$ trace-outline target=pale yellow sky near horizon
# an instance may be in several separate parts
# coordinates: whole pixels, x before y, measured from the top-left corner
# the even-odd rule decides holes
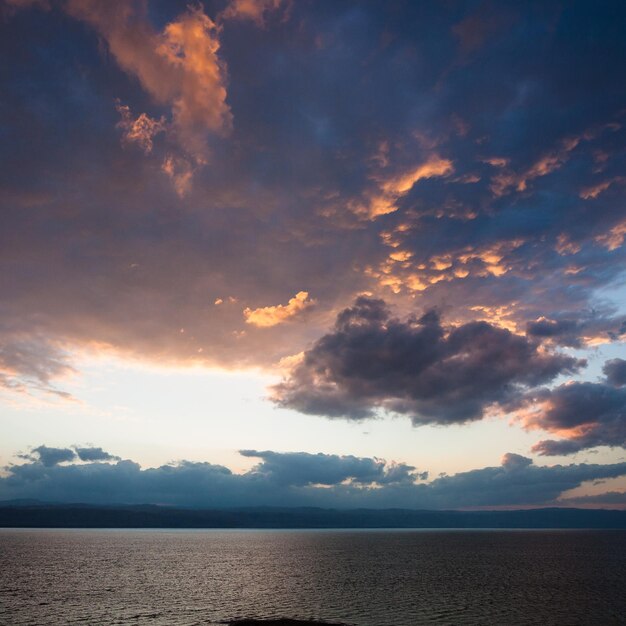
[[[76,397],[77,401],[68,401],[48,394],[28,396],[16,393],[0,395],[5,434],[0,445],[0,465],[18,461],[14,455],[41,444],[57,447],[89,444],[101,447],[113,454],[136,461],[144,467],[153,467],[180,460],[201,461],[224,465],[237,473],[249,470],[257,461],[237,454],[240,449],[307,452],[381,458],[415,465],[420,471],[429,470],[431,480],[443,472],[450,474],[488,466],[498,466],[503,453],[510,452],[532,457],[537,465],[597,462],[593,449],[566,457],[540,457],[530,453],[531,446],[546,435],[541,431],[526,431],[506,418],[489,418],[463,425],[414,427],[408,418],[390,416],[356,422],[301,414],[289,409],[277,408],[265,398],[267,387],[279,380],[279,376],[256,370],[240,371],[156,365],[109,355],[98,357],[91,353],[78,357],[76,374],[62,381],[59,387]],[[597,347],[585,377],[592,380],[605,360],[615,354],[616,345]],[[626,459],[623,450],[602,448],[602,463],[612,463]]]

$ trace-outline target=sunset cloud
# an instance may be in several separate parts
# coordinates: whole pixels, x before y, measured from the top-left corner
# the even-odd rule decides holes
[[[626,219],[613,226],[606,234],[598,235],[595,240],[601,245],[605,247],[610,251],[613,251],[622,246],[626,237]]]
[[[153,140],[156,135],[166,131],[165,119],[162,117],[158,120],[151,118],[146,113],[142,113],[134,119],[129,107],[118,102],[115,107],[122,118],[117,125],[123,132],[122,139],[123,143],[131,144],[135,143],[143,150],[145,154],[149,154],[153,148]]]
[[[58,389],[53,382],[76,373],[75,369],[70,363],[69,357],[62,347],[40,336],[20,336],[12,337],[0,335],[0,387],[22,393],[42,392],[59,396],[66,399],[71,399],[71,395]]]
[[[334,329],[318,340],[283,382],[273,387],[272,398],[279,406],[317,415],[355,419],[371,417],[381,410],[409,416],[415,425],[430,423],[451,424],[481,419],[491,407],[509,402],[523,390],[551,380],[559,374],[577,372],[586,363],[562,354],[540,352],[534,343],[505,329],[481,321],[444,329],[436,311],[428,311],[421,318],[411,317],[405,321],[392,318],[383,300],[359,297],[352,306],[339,313]]]
[[[262,328],[271,327],[289,320],[297,316],[315,304],[315,300],[309,299],[309,293],[305,291],[300,291],[285,305],[281,304],[254,309],[246,308],[243,313],[246,323]]]
[[[590,142],[595,140],[604,132],[608,130],[614,132],[620,129],[622,125],[615,123],[610,123],[597,127],[591,127],[579,135],[573,135],[561,139],[555,147],[538,158],[526,171],[516,174],[509,171],[497,174],[493,177],[491,189],[496,196],[505,194],[512,188],[520,193],[526,191],[530,182],[537,178],[546,176],[562,168],[582,142]],[[595,197],[607,188],[606,187],[598,186],[584,189],[581,193],[581,197],[586,199]]]
[[[254,22],[259,26],[263,26],[266,13],[277,10],[283,4],[283,0],[231,0],[219,17],[224,20],[249,20]]]
[[[197,165],[205,165],[210,155],[208,136],[228,134],[232,126],[232,115],[226,100],[226,67],[219,57],[219,27],[205,14],[201,5],[189,5],[186,11],[167,24],[161,32],[155,31],[149,21],[144,3],[129,2],[122,5],[102,3],[95,0],[68,0],[67,9],[70,15],[89,24],[105,40],[112,55],[123,70],[137,79],[156,103],[170,107],[171,125],[167,127],[163,118],[156,120],[143,113],[133,120],[129,108],[124,105],[117,105],[123,120],[118,124],[123,130],[125,141],[136,142],[148,154],[152,149],[152,139],[156,133],[166,132]],[[188,184],[178,176],[174,180],[178,194],[184,196]]]
[[[82,383],[103,365],[86,366],[104,355],[153,371],[160,366],[212,376],[217,369],[277,376],[270,399],[287,409],[277,419],[297,421],[279,448],[295,450],[300,427],[331,428],[296,412],[353,419],[400,414],[419,424],[459,424],[511,413],[521,452],[526,449],[524,426],[540,441],[537,454],[599,450],[608,463],[623,445],[620,346],[626,337],[623,281],[626,264],[626,123],[626,40],[617,26],[626,20],[626,6],[602,10],[579,3],[559,12],[536,12],[511,1],[498,4],[498,17],[458,2],[425,8],[419,3],[305,3],[270,0],[237,0],[212,3],[83,0],[43,3],[14,0],[0,8],[3,112],[0,183],[0,392],[12,415],[24,410],[24,424],[15,416],[15,437],[46,427],[56,442],[59,421],[77,429],[90,420],[61,416],[60,402],[78,400],[67,415],[116,415],[103,396]],[[364,457],[344,433],[345,456]],[[246,440],[231,446],[266,449],[270,444]],[[471,429],[449,428],[446,436],[463,438]],[[165,418],[154,430],[169,442]],[[590,28],[602,45],[589,44]],[[81,432],[67,441],[90,440]],[[151,428],[157,418],[141,414]]]
[[[354,206],[354,211],[358,214],[363,214],[370,219],[398,211],[397,201],[410,191],[421,180],[437,177],[445,177],[454,171],[453,163],[449,160],[441,158],[437,155],[433,155],[425,162],[402,173],[389,177],[382,177],[376,178],[378,185],[378,191],[372,193],[366,205],[358,204]]]
[[[528,429],[540,429],[559,435],[562,439],[554,440],[543,440],[534,445],[532,451],[544,455],[565,455],[600,446],[623,447],[626,443],[626,389],[616,387],[611,384],[584,382],[570,382],[551,389],[545,389],[534,392],[526,399],[526,409],[520,413],[523,426]]]

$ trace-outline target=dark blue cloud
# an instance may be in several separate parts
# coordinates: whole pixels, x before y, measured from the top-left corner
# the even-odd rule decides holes
[[[6,475],[0,478],[0,499],[33,498],[51,502],[78,502],[100,504],[132,504],[149,503],[201,507],[289,506],[362,507],[382,508],[389,507],[450,509],[468,507],[513,506],[532,504],[556,504],[561,494],[588,481],[626,476],[626,462],[607,465],[584,464],[535,466],[530,459],[513,453],[505,455],[500,466],[483,468],[437,478],[430,483],[416,482],[412,468],[401,463],[387,463],[378,459],[318,454],[246,451],[246,455],[261,458],[260,464],[245,474],[233,474],[228,468],[208,463],[183,461],[174,464],[144,469],[130,460],[107,463],[99,462],[65,465],[30,462],[5,468]]]
[[[89,462],[100,461],[115,461],[120,460],[120,457],[111,454],[107,452],[100,447],[83,447],[75,446],[74,449],[81,461]]]
[[[245,457],[261,459],[261,463],[253,468],[252,472],[276,484],[300,486],[313,485],[335,485],[347,481],[365,485],[373,483],[381,484],[412,483],[418,478],[424,479],[428,476],[427,472],[416,472],[416,468],[402,463],[396,464],[388,464],[384,460],[349,456],[326,455],[321,453],[311,454],[301,452],[283,453],[269,451],[241,450],[240,454]]]
[[[616,358],[606,362],[603,368],[603,373],[605,374],[608,383],[614,386],[619,387],[626,385],[626,360]]]
[[[22,455],[22,458],[34,460],[34,462],[39,463],[44,467],[52,467],[60,463],[72,461],[76,458],[76,454],[73,449],[65,448],[46,447],[45,445],[41,445],[32,449],[32,453]]]

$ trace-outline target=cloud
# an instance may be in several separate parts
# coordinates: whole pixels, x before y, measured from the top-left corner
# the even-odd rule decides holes
[[[562,320],[553,320],[543,317],[527,323],[527,333],[532,336],[543,338],[551,338],[571,333],[576,330],[578,326],[575,320],[570,320],[566,319]]]
[[[137,78],[157,104],[169,106],[171,111],[171,126],[167,129],[169,135],[197,165],[205,164],[209,158],[208,135],[228,135],[232,126],[232,113],[226,101],[226,67],[219,57],[219,28],[204,12],[201,5],[191,5],[160,32],[155,31],[149,22],[145,3],[131,2],[120,4],[99,2],[95,0],[69,0],[66,6],[69,14],[93,27],[106,42],[112,55],[123,70]],[[163,119],[156,121],[143,112],[135,121],[130,116],[130,111],[123,108],[121,126],[125,131],[125,140],[138,142],[146,153],[151,152],[153,134],[167,130]]]
[[[33,448],[31,453],[25,455],[21,455],[21,458],[32,459],[35,463],[39,463],[47,468],[55,466],[60,463],[73,461],[76,457],[74,450],[67,448],[62,448],[48,447],[44,445]]]
[[[451,27],[451,31],[458,41],[460,56],[466,57],[480,50],[488,40],[492,39],[500,32],[504,31],[509,24],[510,20],[505,14],[498,11],[498,6],[488,3],[484,3],[479,6],[477,11],[469,14],[460,21]]]
[[[309,299],[309,293],[305,291],[300,291],[294,297],[290,299],[287,305],[278,305],[259,308],[253,310],[248,307],[242,312],[247,323],[261,328],[271,327],[294,318],[315,304],[315,300]]]
[[[533,463],[532,459],[523,456],[518,454],[512,453],[506,453],[502,456],[501,464],[503,468],[512,470],[512,471],[521,469],[529,466]]]
[[[427,478],[427,473],[417,473],[415,467],[400,463],[389,463],[380,459],[364,458],[321,454],[311,454],[302,452],[282,453],[269,451],[241,450],[240,454],[245,457],[262,459],[260,463],[253,468],[251,472],[279,485],[293,485],[297,486],[314,485],[335,485],[347,482],[361,484],[378,484],[413,483],[418,477],[422,479]]]
[[[74,448],[81,461],[89,462],[100,461],[116,461],[120,460],[120,457],[111,454],[105,451],[100,447],[83,447],[75,446]]]
[[[626,505],[626,492],[612,491],[601,494],[585,496],[571,497],[561,498],[559,501],[562,506],[572,506],[576,507],[583,506],[615,506]]]
[[[414,252],[407,250],[395,250],[379,266],[377,270],[371,268],[368,273],[377,279],[380,285],[390,287],[395,294],[400,293],[404,290],[408,292],[423,292],[442,282],[451,282],[479,277],[500,277],[514,270],[515,266],[512,256],[526,243],[522,238],[511,240],[504,240],[484,246],[466,246],[459,250],[449,250],[442,254],[435,254],[421,262],[411,262]]]
[[[537,466],[528,458],[518,455],[504,455],[501,466],[472,470],[436,480],[431,484],[432,494],[432,501],[443,503],[456,499],[463,506],[494,506],[498,505],[511,506],[533,503],[550,503],[557,504],[559,496],[564,492],[574,488],[589,480],[622,476],[626,466],[623,462],[612,465],[574,464],[570,465]]]
[[[535,466],[529,458],[510,453],[504,456],[500,466],[481,468],[437,478],[430,482],[415,482],[415,469],[402,463],[395,464],[381,459],[318,454],[244,451],[246,455],[262,459],[260,464],[243,474],[234,474],[226,467],[209,463],[184,461],[159,467],[143,469],[130,459],[109,463],[60,464],[57,460],[46,465],[38,460],[5,467],[5,476],[0,477],[0,499],[31,498],[54,502],[77,502],[99,504],[159,504],[198,507],[299,506],[441,509],[557,504],[562,494],[589,481],[626,476],[626,463],[602,465],[586,464]],[[595,501],[602,503],[603,493]]]
[[[617,177],[613,179],[600,182],[588,187],[583,188],[580,192],[580,197],[586,200],[596,198],[610,187],[613,183],[620,183],[624,181],[623,177]]]
[[[70,364],[68,355],[62,348],[44,337],[4,334],[0,333],[0,387],[26,393],[37,391],[55,395],[67,399],[72,399],[71,395],[66,392],[59,390],[52,384],[53,380],[59,379],[76,373],[74,367]]]
[[[194,167],[188,159],[172,155],[168,155],[163,162],[161,169],[172,181],[176,192],[181,198],[187,195],[191,189]]]
[[[491,189],[496,196],[506,194],[512,186],[518,191],[522,192],[527,190],[529,182],[539,177],[546,176],[563,167],[581,143],[595,140],[606,130],[615,131],[621,128],[620,124],[612,123],[587,129],[579,135],[572,135],[559,140],[556,147],[545,153],[524,172],[517,174],[506,172],[497,174],[493,177]],[[588,193],[583,190],[583,198],[595,197],[593,188]],[[599,193],[604,189],[599,189]]]
[[[617,388],[607,383],[571,382],[557,386],[553,389],[543,389],[530,393],[518,415],[526,429],[542,429],[559,435],[563,438],[559,440],[542,440],[533,446],[532,451],[542,455],[557,455],[570,454],[599,446],[622,447],[626,444],[626,388]],[[608,376],[612,378],[612,369],[609,365]]]
[[[576,348],[581,348],[585,346],[606,343],[619,339],[624,333],[624,320],[623,316],[613,317],[593,312],[589,315],[577,314],[577,318],[563,316],[557,319],[551,319],[543,316],[526,324],[526,331],[529,336],[542,340],[546,340],[558,345]]]
[[[232,122],[232,115],[226,102],[225,69],[217,54],[219,49],[218,28],[210,18],[206,16],[200,7],[193,7],[165,27],[155,52],[175,70],[176,79],[170,89],[173,99],[172,108],[174,124],[178,129],[184,144],[192,155],[202,158],[204,150],[202,140],[198,141],[197,134],[205,129],[218,133],[223,133],[228,131]],[[162,88],[162,83],[153,91],[157,97]]]
[[[43,466],[47,468],[52,467],[60,463],[71,462],[78,460],[86,462],[115,461],[119,461],[120,457],[111,454],[105,451],[100,447],[86,447],[74,446],[71,448],[58,448],[41,445],[32,449],[30,453],[18,455],[21,458]]]
[[[283,0],[231,0],[228,5],[220,15],[221,20],[249,20],[255,22],[256,25],[263,26],[265,22],[265,17],[267,13],[277,10],[283,4]]]
[[[618,358],[606,361],[603,370],[609,384],[616,387],[626,385],[626,360]]]
[[[32,357],[1,368],[2,393],[61,388],[74,354],[96,345],[145,362],[269,368],[325,334],[330,320],[364,291],[394,303],[399,314],[445,305],[446,320],[459,327],[479,319],[522,335],[529,321],[552,320],[564,331],[551,337],[529,336],[548,353],[554,345],[594,345],[597,339],[616,341],[616,315],[598,299],[623,273],[626,249],[622,242],[626,186],[618,182],[626,166],[624,121],[626,42],[617,25],[626,20],[626,7],[600,10],[580,2],[563,12],[536,13],[513,2],[498,3],[498,14],[517,16],[496,32],[492,26],[494,11],[440,4],[425,13],[421,4],[292,3],[288,22],[281,11],[262,14],[269,28],[255,28],[261,4],[206,4],[206,10],[186,10],[184,3],[80,1],[51,3],[51,11],[12,9],[2,43],[8,69],[2,76],[3,110],[0,233],[1,344],[32,343]],[[259,332],[243,318],[241,309],[286,302],[304,286],[318,301],[303,323],[278,323]],[[517,183],[530,172],[524,191],[512,184],[497,198],[490,189],[495,175],[508,174]],[[61,365],[48,370],[47,382],[31,375],[38,356]],[[128,127],[116,129],[115,97],[129,108]],[[249,5],[247,23],[220,18],[218,10],[235,5],[240,19]],[[136,126],[142,141],[122,150],[118,139]],[[606,181],[616,181],[594,198],[579,195]],[[374,199],[391,211],[367,220]],[[588,29],[601,34],[602,46],[589,45]],[[608,322],[605,326],[590,324],[591,310]],[[570,334],[562,326],[568,319],[578,326]],[[167,130],[154,134],[156,127],[163,116]],[[231,304],[225,293],[246,304]]]
[[[601,245],[605,247],[610,251],[615,250],[622,246],[626,237],[626,219],[615,224],[607,233],[601,234],[596,237],[596,241]]]
[[[361,296],[349,307],[338,314],[334,329],[315,342],[283,382],[272,388],[272,400],[280,406],[307,413],[351,419],[371,418],[379,409],[410,416],[414,424],[434,423],[443,424],[461,423],[482,418],[490,407],[510,401],[524,389],[552,380],[559,374],[576,372],[585,362],[562,354],[540,351],[536,344],[505,329],[482,322],[472,322],[457,327],[443,328],[437,311],[431,310],[418,319],[412,317],[404,321],[392,318],[384,301]]]
[[[374,176],[379,189],[371,193],[366,203],[352,202],[352,210],[357,214],[372,219],[398,211],[398,200],[408,194],[419,181],[436,177],[446,177],[455,170],[452,161],[433,154],[424,162],[401,173],[391,176]]]
[[[116,108],[121,117],[121,119],[116,126],[123,131],[122,141],[127,144],[136,143],[143,150],[145,154],[149,154],[153,148],[153,140],[156,135],[166,131],[165,117],[162,117],[158,120],[151,118],[145,113],[141,114],[134,120],[130,109],[127,105],[123,105],[118,101],[116,104]]]

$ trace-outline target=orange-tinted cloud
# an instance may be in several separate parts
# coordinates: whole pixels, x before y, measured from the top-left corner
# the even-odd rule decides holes
[[[208,136],[212,134],[223,135],[229,132],[232,126],[232,115],[226,100],[226,69],[219,57],[219,28],[204,12],[200,5],[191,6],[160,32],[155,31],[148,20],[144,3],[105,3],[94,0],[69,0],[67,7],[69,14],[93,27],[106,42],[111,53],[122,69],[139,80],[142,86],[158,104],[171,107],[171,125],[169,133],[182,150],[199,165],[206,163],[209,157]],[[161,122],[142,115],[137,120],[123,119],[134,139],[145,149],[151,145],[145,137],[164,128]]]
[[[626,237],[626,220],[625,220],[618,223],[605,234],[596,237],[596,241],[605,247],[610,251],[612,251],[622,246]]]
[[[618,176],[611,179],[583,188],[580,192],[580,197],[584,199],[595,199],[612,185],[618,183],[623,184],[625,179],[621,176]]]
[[[259,26],[264,26],[265,13],[278,9],[282,3],[282,0],[232,0],[226,8],[220,15],[220,19],[227,20],[231,19],[236,20],[250,20],[254,22]]]
[[[560,140],[553,149],[545,153],[524,171],[516,173],[509,171],[501,172],[492,178],[491,191],[496,196],[501,196],[513,189],[517,191],[526,191],[529,182],[537,178],[545,176],[563,167],[571,157],[571,153],[583,142],[590,142],[595,140],[606,131],[616,132],[621,129],[621,124],[610,122],[599,126],[594,126],[577,135],[572,135]],[[597,189],[593,188],[583,190],[580,195],[584,198],[595,197],[609,186],[600,185]],[[490,164],[497,165],[490,160],[486,160]],[[499,167],[507,163],[497,163]]]
[[[171,155],[167,155],[160,169],[171,179],[177,194],[182,198],[190,191],[194,172],[193,166],[189,160],[185,158]]]
[[[395,249],[376,269],[368,267],[368,274],[377,280],[380,286],[389,287],[395,293],[400,293],[403,288],[415,292],[422,292],[442,281],[448,282],[469,277],[500,277],[513,269],[513,263],[507,258],[525,243],[525,239],[506,240],[483,246],[468,246],[462,249],[434,255],[414,261],[412,252],[399,249],[391,233],[387,233],[389,240],[385,242]]]
[[[411,190],[420,180],[447,176],[455,170],[452,161],[434,154],[421,164],[395,175],[386,177],[381,176],[375,178],[378,184],[378,190],[372,193],[366,202],[353,203],[352,207],[355,213],[371,219],[394,212],[398,210],[397,202]]]
[[[287,305],[282,304],[254,309],[246,308],[244,311],[245,322],[261,328],[271,327],[293,318],[315,304],[314,300],[309,299],[309,293],[305,291],[300,291],[294,297],[290,299]]]
[[[117,125],[123,132],[122,139],[123,143],[135,143],[143,150],[145,154],[149,154],[153,148],[153,138],[160,133],[165,132],[166,128],[165,119],[162,117],[158,120],[151,118],[145,113],[140,114],[137,118],[133,118],[133,116],[129,106],[117,102],[116,108],[121,117],[120,121]]]

